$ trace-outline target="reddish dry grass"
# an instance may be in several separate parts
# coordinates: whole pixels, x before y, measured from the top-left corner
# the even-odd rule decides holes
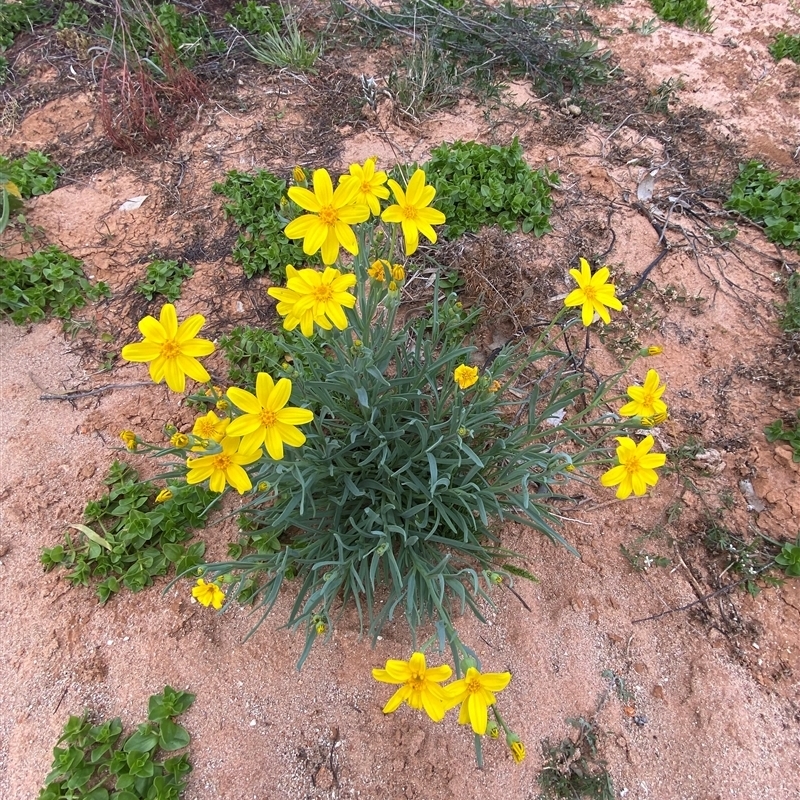
[[[119,43],[121,51],[121,65],[115,70],[113,47],[108,50],[103,64],[99,89],[100,99],[100,118],[105,133],[115,147],[129,153],[136,153],[158,143],[174,141],[190,105],[200,105],[205,99],[205,91],[199,78],[181,62],[168,36],[147,4],[136,3],[133,8],[144,22],[150,36],[157,59],[163,74],[159,78],[130,43],[127,12],[122,8],[120,0],[116,0],[116,20],[115,33],[119,32]]]

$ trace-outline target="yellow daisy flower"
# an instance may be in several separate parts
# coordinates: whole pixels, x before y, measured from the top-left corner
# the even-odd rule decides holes
[[[600,477],[600,481],[603,486],[608,487],[619,485],[615,496],[620,499],[626,499],[632,492],[637,496],[644,495],[648,486],[655,486],[658,480],[658,476],[655,469],[664,465],[666,461],[666,455],[662,453],[649,453],[654,443],[653,436],[647,436],[637,445],[630,437],[616,437],[619,444],[616,453],[619,464],[606,472]]]
[[[214,583],[207,583],[201,577],[197,582],[196,586],[192,590],[192,596],[200,603],[206,607],[212,606],[217,610],[221,609],[225,599],[225,593]]]
[[[209,479],[209,490],[222,493],[228,483],[241,494],[251,489],[253,484],[243,466],[252,463],[260,458],[262,454],[260,449],[242,451],[240,438],[228,436],[220,441],[221,452],[195,458],[189,458],[186,463],[189,471],[186,477],[187,484],[197,484]]]
[[[285,407],[291,395],[292,383],[288,378],[281,378],[276,384],[268,374],[261,372],[257,374],[256,387],[256,394],[234,387],[228,390],[228,396],[233,404],[246,413],[231,422],[227,430],[229,436],[243,436],[240,452],[246,452],[258,448],[264,443],[271,458],[281,460],[284,456],[284,443],[294,447],[303,446],[307,437],[295,427],[312,421],[314,415],[310,410],[296,407]]]
[[[160,321],[149,315],[139,321],[138,328],[145,338],[143,342],[130,344],[123,347],[121,354],[125,360],[133,362],[150,362],[149,370],[152,381],[159,383],[165,379],[170,390],[181,393],[185,391],[185,379],[186,375],[198,382],[206,382],[210,380],[209,374],[196,358],[211,354],[215,348],[211,341],[195,338],[205,321],[202,315],[196,314],[189,317],[179,325],[174,305],[165,303],[160,312]]]
[[[482,735],[486,733],[488,718],[488,707],[496,702],[494,692],[499,692],[506,688],[511,679],[511,672],[497,673],[482,673],[474,667],[469,667],[464,678],[453,682],[443,689],[447,695],[446,710],[461,703],[459,719],[459,724],[470,724],[475,734]]]
[[[376,159],[372,157],[365,160],[363,167],[357,164],[351,164],[349,168],[349,175],[344,175],[339,178],[340,185],[357,187],[353,202],[367,205],[374,216],[380,216],[380,199],[389,199],[389,191],[385,184],[387,180],[387,173],[383,171],[375,171]]]
[[[384,210],[381,219],[390,223],[401,223],[405,242],[405,255],[411,255],[417,250],[419,242],[419,233],[421,233],[432,243],[437,242],[437,235],[432,226],[442,224],[447,220],[441,211],[429,207],[437,192],[433,186],[425,184],[425,172],[419,168],[411,178],[405,191],[392,179],[387,180],[397,202]]]
[[[375,680],[390,684],[401,685],[384,706],[383,713],[388,714],[393,712],[404,702],[414,709],[423,709],[433,721],[437,722],[443,719],[445,712],[446,690],[437,684],[450,678],[452,671],[448,664],[427,669],[425,655],[419,652],[414,652],[408,662],[393,659],[387,660],[385,669],[372,669],[372,675]]]
[[[453,377],[454,379],[462,390],[469,388],[478,381],[478,368],[462,364],[455,368]]]
[[[193,435],[204,440],[212,440],[219,443],[224,437],[230,420],[228,417],[220,418],[211,410],[207,414],[196,419],[192,431]],[[206,448],[196,444],[191,450],[196,452],[205,450]]]
[[[334,264],[338,256],[340,245],[353,255],[358,253],[357,239],[350,226],[367,220],[370,215],[369,207],[362,203],[353,203],[358,186],[350,183],[338,186],[334,192],[329,173],[324,168],[313,172],[313,192],[304,187],[294,186],[288,189],[288,195],[298,206],[311,213],[302,215],[291,221],[283,231],[289,239],[303,239],[303,250],[306,255],[314,255],[321,247],[323,264]]]
[[[667,405],[660,399],[666,389],[666,385],[660,385],[660,379],[656,370],[650,369],[647,373],[643,386],[634,385],[628,387],[627,394],[632,399],[619,410],[620,415],[628,417],[637,416],[656,419],[666,419],[667,411]]]
[[[278,300],[277,310],[280,315],[285,317],[283,327],[287,330],[293,330],[299,325],[304,336],[308,337],[312,335],[314,322],[325,330],[331,330],[334,324],[341,331],[347,327],[347,318],[343,308],[351,308],[355,306],[356,298],[346,290],[356,285],[356,277],[352,274],[343,274],[337,269],[327,266],[323,273],[307,268],[298,271],[291,265],[287,265],[287,287],[272,287],[267,290],[269,295]]]
[[[568,307],[582,306],[582,321],[584,326],[588,326],[593,322],[595,311],[605,323],[610,324],[610,317],[607,308],[611,308],[618,311],[622,309],[621,301],[615,296],[615,286],[606,282],[610,274],[607,267],[602,267],[593,274],[587,261],[581,257],[580,262],[581,270],[573,269],[569,270],[570,274],[578,284],[578,288],[572,291],[564,300],[564,305]]]

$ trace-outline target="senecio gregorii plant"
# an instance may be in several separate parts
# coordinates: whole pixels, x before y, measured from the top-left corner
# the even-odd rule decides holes
[[[306,631],[299,669],[317,637],[330,637],[335,618],[350,601],[374,642],[386,622],[403,613],[410,627],[415,651],[408,662],[392,660],[373,677],[400,686],[383,710],[389,714],[405,702],[436,720],[460,704],[459,721],[472,727],[480,764],[482,737],[497,738],[502,728],[513,759],[524,759],[524,745],[499,714],[495,695],[509,684],[511,673],[483,672],[476,654],[460,640],[452,618],[468,608],[482,621],[481,605],[499,585],[531,574],[510,562],[521,557],[501,546],[495,522],[522,522],[575,552],[559,533],[551,501],[568,499],[561,490],[567,479],[591,480],[590,466],[607,463],[608,443],[617,437],[617,463],[600,478],[622,498],[645,494],[665,456],[649,452],[654,442],[649,435],[639,443],[622,433],[659,424],[667,415],[659,376],[651,369],[643,385],[628,387],[628,404],[616,414],[607,404],[624,371],[587,390],[564,342],[566,329],[609,319],[608,309],[622,308],[605,266],[593,274],[587,261],[571,273],[578,286],[536,340],[505,347],[484,371],[470,363],[475,349],[457,332],[480,312],[462,312],[455,295],[444,296],[436,279],[429,315],[396,325],[408,263],[422,236],[434,244],[445,216],[434,207],[435,190],[418,169],[403,188],[367,160],[334,183],[326,169],[314,170],[309,189],[305,172],[297,167],[286,205],[286,237],[300,239],[311,262],[321,257],[322,268],[286,266],[286,285],[269,288],[286,329],[302,331],[294,358],[304,366],[300,372],[287,363],[274,376],[259,372],[253,388],[206,389],[216,409],[197,419],[190,435],[172,430],[168,452],[186,457],[180,468],[190,483],[207,481],[217,493],[231,486],[246,498],[242,511],[251,531],[274,545],[226,562],[207,564],[192,593],[204,605],[217,607],[237,599],[255,602],[266,618],[285,580],[292,580],[297,595],[286,624]],[[203,318],[196,314],[179,325],[173,306],[161,310],[161,322],[146,317],[139,326],[146,342],[124,348],[123,357],[150,363],[151,377],[183,392],[186,375],[202,382],[209,378],[197,359],[210,353],[214,345],[197,338]],[[440,687],[452,674],[450,666],[426,667],[425,650],[436,640],[441,651],[450,646],[456,681]],[[417,629],[432,623],[434,636],[417,648]],[[131,450],[139,438],[128,430],[122,440]],[[523,377],[530,389],[524,401],[519,399]],[[581,318],[571,317],[569,309],[579,306]],[[661,348],[649,348],[639,355],[656,355]]]

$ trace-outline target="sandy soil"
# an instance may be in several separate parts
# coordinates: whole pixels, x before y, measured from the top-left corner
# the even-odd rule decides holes
[[[617,795],[633,800],[800,799],[800,580],[750,596],[739,590],[645,622],[715,592],[726,564],[701,545],[711,517],[743,537],[793,538],[800,513],[800,471],[788,448],[766,443],[762,426],[798,409],[800,345],[783,337],[776,323],[781,281],[798,265],[797,252],[781,251],[744,224],[734,242],[719,245],[707,231],[727,220],[719,202],[740,159],[763,157],[787,176],[800,177],[800,66],[771,60],[765,47],[776,30],[800,31],[800,16],[791,3],[715,2],[715,31],[700,35],[664,24],[648,38],[627,29],[654,14],[644,0],[627,0],[604,11],[589,5],[626,77],[597,96],[609,116],[598,123],[554,110],[515,83],[511,102],[480,107],[468,100],[417,125],[402,124],[386,99],[373,114],[343,100],[358,91],[359,55],[327,63],[314,80],[246,68],[235,92],[219,89],[174,146],[143,157],[122,156],[103,142],[89,70],[67,51],[39,61],[33,37],[14,48],[25,89],[7,103],[0,149],[13,155],[43,147],[67,168],[57,190],[31,203],[28,218],[52,242],[84,260],[89,276],[109,282],[115,296],[90,312],[97,329],[69,340],[56,322],[17,327],[0,322],[0,620],[4,655],[0,668],[0,798],[35,798],[65,719],[87,707],[132,726],[146,717],[147,698],[168,683],[198,695],[182,722],[192,734],[189,800],[265,798],[536,798],[541,740],[559,741],[571,733],[566,717],[594,717]],[[668,252],[613,326],[592,342],[594,368],[610,373],[632,339],[665,347],[655,365],[668,385],[671,418],[657,432],[664,449],[699,444],[647,497],[619,503],[598,487],[576,484],[564,535],[581,551],[579,560],[515,525],[503,529],[503,544],[527,555],[540,582],[499,593],[487,627],[465,617],[462,638],[476,648],[486,668],[513,672],[503,709],[528,746],[528,759],[516,766],[501,742],[486,746],[486,769],[475,770],[471,740],[452,717],[437,727],[406,707],[386,719],[380,711],[390,689],[371,680],[370,668],[411,653],[404,625],[389,626],[373,651],[348,611],[328,644],[316,646],[301,674],[293,669],[303,642],[280,627],[292,601],[284,592],[272,617],[245,643],[254,620],[243,607],[217,615],[191,601],[188,582],[165,591],[166,578],[138,595],[122,593],[106,605],[38,564],[41,548],[56,545],[90,499],[99,495],[109,463],[122,456],[148,475],[155,466],[119,450],[118,431],[127,427],[155,440],[166,423],[193,419],[162,386],[142,385],[144,370],[116,359],[110,372],[100,370],[107,356],[136,338],[135,322],[153,308],[130,291],[153,253],[188,259],[196,271],[177,305],[180,314],[204,312],[213,337],[239,324],[274,324],[265,278],[245,281],[229,253],[235,234],[210,186],[229,170],[266,167],[285,174],[296,163],[342,171],[351,161],[378,154],[384,164],[424,157],[437,144],[457,138],[506,143],[519,135],[530,163],[560,172],[552,232],[540,240],[488,232],[467,243],[455,262],[468,278],[467,297],[482,295],[492,311],[478,338],[489,343],[499,327],[521,327],[538,304],[567,291],[567,269],[577,256],[603,254],[621,287],[631,286],[666,243]],[[672,76],[684,81],[669,117],[642,114],[646,92]],[[211,558],[221,556],[238,531],[230,519],[198,532]],[[619,545],[664,556],[670,566],[634,571]],[[41,399],[42,395],[89,390],[110,384],[132,384],[71,402]],[[639,181],[655,170],[652,198],[637,200]],[[134,213],[117,211],[124,199],[145,194],[148,200]],[[27,247],[7,234],[2,245],[13,256]],[[622,679],[631,697],[615,692],[608,671]],[[209,366],[222,382],[225,362],[218,354]],[[639,362],[632,375],[638,382],[650,363]],[[757,498],[741,493],[748,480]],[[664,244],[657,230],[668,220]]]

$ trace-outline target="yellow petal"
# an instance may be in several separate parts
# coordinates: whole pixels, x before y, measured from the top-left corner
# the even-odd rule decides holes
[[[200,357],[208,355],[214,352],[215,346],[211,341],[203,339],[194,339],[180,343],[180,351],[183,355],[193,357]]]
[[[184,373],[196,381],[201,383],[210,381],[210,376],[206,369],[194,358],[182,354],[178,354],[175,360],[178,368]]]
[[[246,471],[240,466],[236,464],[231,464],[226,471],[226,476],[229,483],[236,489],[239,494],[244,494],[245,491],[249,491],[252,487],[252,483]]]
[[[425,185],[425,173],[422,169],[417,169],[409,181],[406,191],[406,202],[408,206],[418,207],[424,204],[420,202],[422,196],[423,188]]]
[[[260,413],[262,408],[257,397],[250,392],[236,387],[230,387],[226,393],[229,400],[238,408],[248,414],[252,414],[256,415]]]
[[[163,329],[168,340],[174,340],[177,334],[178,330],[177,314],[174,305],[167,303],[162,308],[160,314],[160,322]]]
[[[386,222],[393,223],[401,223],[404,217],[401,206],[397,205],[391,205],[384,210],[381,216],[381,219]]]
[[[326,169],[318,169],[313,172],[313,189],[317,199],[322,207],[331,206],[333,201],[333,188],[330,176]]]
[[[162,348],[160,344],[145,341],[143,342],[126,345],[122,348],[121,355],[123,359],[133,362],[146,362],[154,360],[160,356]]]
[[[505,689],[511,679],[511,672],[505,672],[503,673],[486,673],[481,675],[480,679],[480,683],[483,688],[492,692],[497,692]]]
[[[405,243],[405,254],[410,255],[417,251],[419,242],[417,225],[403,218],[402,227]]]
[[[268,453],[271,458],[277,461],[282,460],[284,456],[284,450],[283,443],[275,427],[272,426],[265,429],[265,437],[264,441]]]
[[[291,396],[292,386],[292,381],[286,378],[280,378],[269,393],[266,403],[263,404],[266,409],[275,412],[279,412],[286,404]]]
[[[164,327],[153,317],[148,315],[138,322],[138,327],[143,336],[148,340],[155,343],[165,343],[167,336]]]
[[[321,205],[314,193],[303,187],[290,187],[287,193],[290,199],[302,208],[315,214],[321,210]],[[295,238],[290,235],[289,238]]]
[[[263,372],[259,372],[256,381],[256,397],[262,409],[269,408],[272,394],[275,388],[275,384],[272,378],[269,374]]]
[[[180,344],[187,342],[195,337],[205,322],[205,318],[201,314],[196,314],[190,316],[179,325],[175,339]]]
[[[169,358],[165,360],[164,369],[164,374],[168,387],[173,391],[177,393],[184,393],[186,383],[185,374],[179,367],[176,359]]]

